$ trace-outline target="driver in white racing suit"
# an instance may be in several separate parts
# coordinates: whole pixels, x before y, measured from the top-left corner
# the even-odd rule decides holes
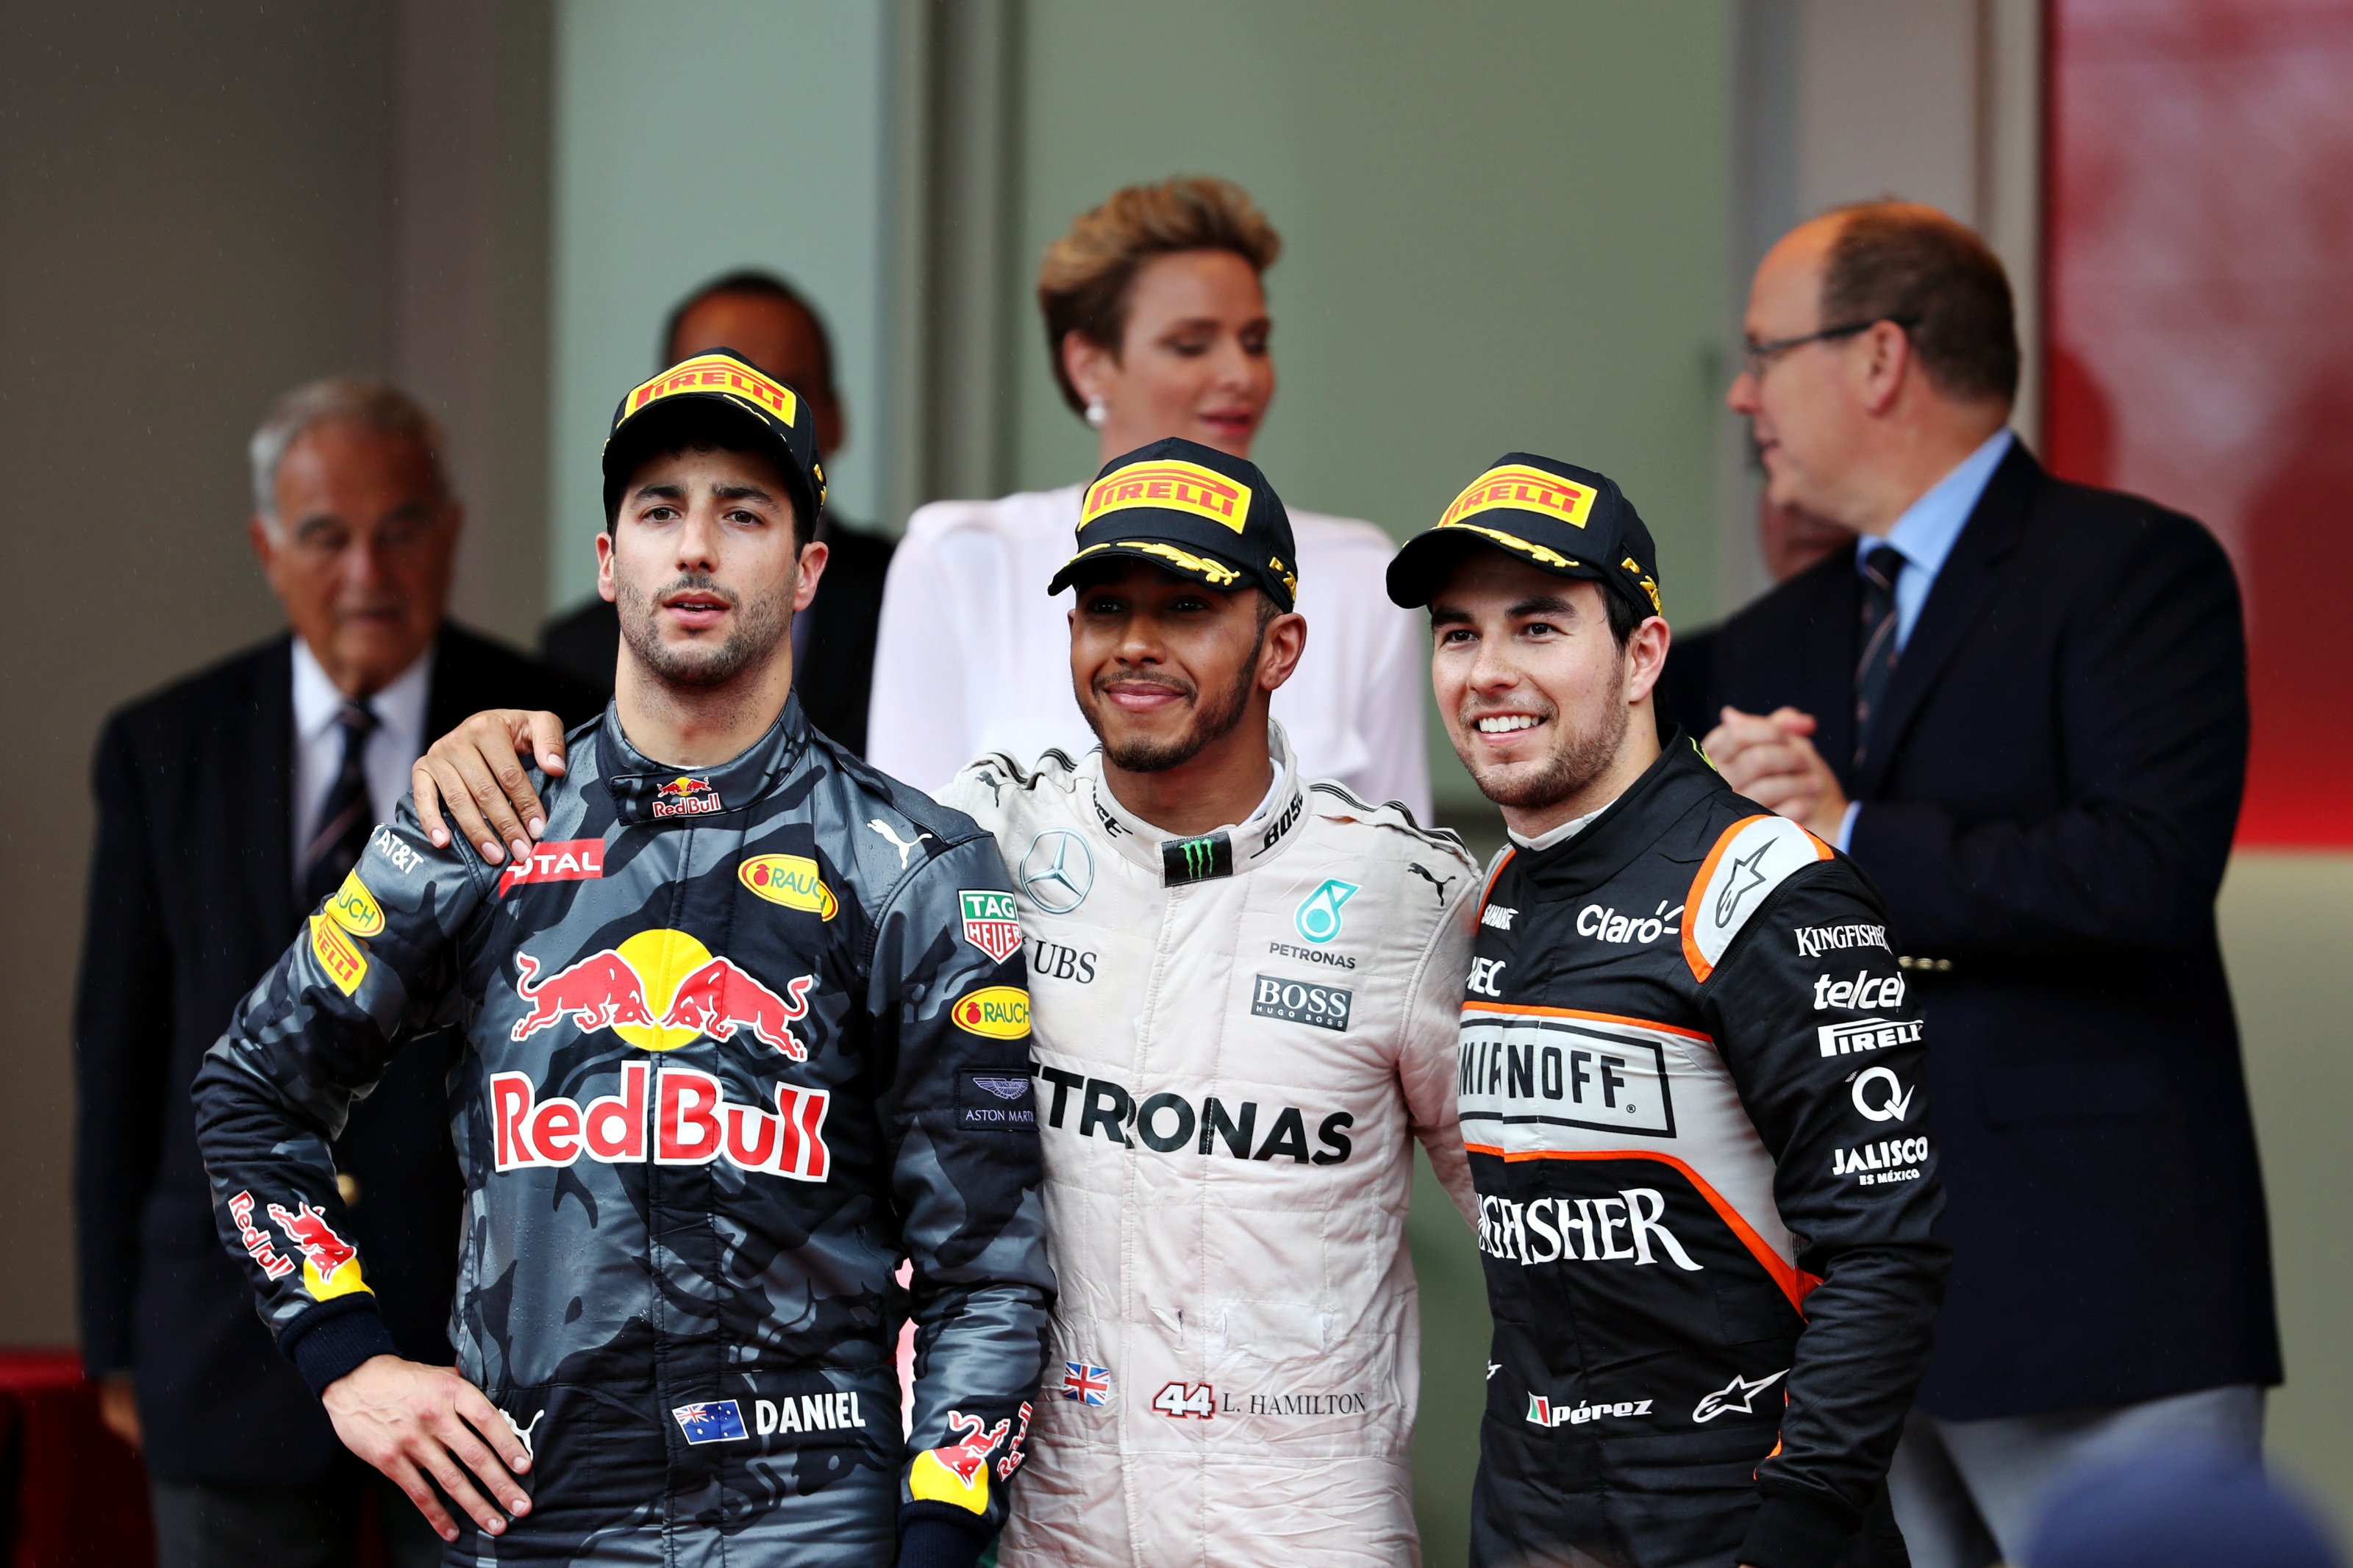
[[[1477,869],[1453,835],[1420,829],[1400,805],[1369,806],[1335,784],[1301,779],[1267,700],[1295,668],[1305,644],[1282,506],[1254,465],[1174,438],[1113,460],[1085,494],[1075,556],[1042,592],[1077,585],[1071,659],[1077,700],[1102,743],[1083,759],[983,757],[940,796],[997,836],[1018,893],[995,918],[1017,921],[1028,950],[1050,1251],[1061,1289],[1025,1481],[999,1550],[1006,1567],[1308,1563],[1389,1567],[1419,1558],[1408,1466],[1419,1369],[1418,1298],[1403,1236],[1416,1136],[1468,1215],[1469,1187],[1453,1102],[1456,1013],[1470,948]]]

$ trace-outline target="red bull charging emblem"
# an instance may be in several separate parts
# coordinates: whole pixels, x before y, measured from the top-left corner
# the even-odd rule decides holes
[[[539,960],[518,949],[516,994],[530,1010],[512,1027],[511,1038],[520,1042],[570,1019],[583,1033],[608,1028],[632,1046],[656,1052],[673,1050],[706,1036],[724,1044],[742,1030],[794,1061],[806,1061],[807,1052],[790,1026],[806,1017],[814,976],[803,975],[787,982],[783,995],[684,931],[664,928],[638,932],[615,947],[590,955],[543,978]]]

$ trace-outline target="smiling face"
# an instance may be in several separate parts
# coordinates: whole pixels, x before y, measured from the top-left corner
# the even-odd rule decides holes
[[[822,543],[796,546],[793,506],[783,473],[765,455],[703,445],[648,458],[627,481],[613,528],[597,541],[600,593],[617,606],[626,662],[633,660],[658,683],[706,689],[765,674],[781,654],[788,659],[790,616],[812,601],[828,550]]]
[[[1546,573],[1496,550],[1469,549],[1431,602],[1433,687],[1451,742],[1482,793],[1501,806],[1513,829],[1532,837],[1608,800],[1657,753],[1646,700],[1665,657],[1666,624],[1654,616],[1641,622],[1622,649],[1610,631],[1604,591],[1598,584]]]
[[[1064,341],[1065,366],[1082,396],[1103,399],[1107,417],[1101,431],[1103,460],[1167,437],[1183,437],[1237,457],[1247,458],[1275,387],[1269,345],[1271,329],[1259,277],[1247,259],[1230,251],[1202,249],[1159,255],[1139,267],[1128,289],[1126,325],[1116,353],[1071,332]]]
[[[1271,615],[1271,604],[1255,588],[1224,593],[1142,563],[1107,566],[1079,583],[1071,621],[1071,667],[1076,699],[1113,764],[1132,773],[1157,773],[1182,765],[1231,734],[1254,710],[1262,731],[1267,699],[1295,666],[1298,641],[1286,623],[1304,624],[1296,615]]]
[[[448,593],[461,515],[429,454],[413,438],[351,419],[331,419],[311,426],[287,447],[274,479],[274,519],[254,518],[249,537],[294,634],[301,637],[340,690],[355,698],[378,691],[424,653],[439,626]]]

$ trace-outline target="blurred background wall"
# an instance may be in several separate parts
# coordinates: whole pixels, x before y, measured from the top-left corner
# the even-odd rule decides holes
[[[1068,483],[1088,471],[1090,442],[1050,390],[1030,284],[1038,253],[1074,214],[1126,181],[1212,171],[1251,188],[1287,241],[1270,280],[1281,387],[1259,454],[1291,499],[1410,531],[1496,452],[1525,444],[1620,474],[1660,538],[1670,615],[1687,629],[1744,602],[1763,585],[1743,433],[1720,407],[1750,266],[1782,228],[1828,203],[1894,192],[1936,202],[1981,227],[2011,266],[2030,337],[2025,433],[2039,438],[2045,194],[2045,41],[2087,16],[2157,15],[2177,56],[2236,59],[2285,26],[2338,26],[2336,0],[2298,0],[2235,28],[2231,0],[2104,6],[2096,0],[1485,1],[1440,10],[1394,0],[1197,0],[1178,13],[1135,0],[714,0],[656,8],[607,0],[365,0],[305,12],[227,0],[151,13],[0,2],[0,533],[12,575],[0,719],[26,757],[1,822],[0,983],[12,1001],[0,1110],[0,1244],[26,1261],[0,1282],[0,1342],[67,1343],[74,1331],[62,1226],[132,1220],[69,1213],[69,1014],[90,827],[87,758],[104,712],[278,625],[244,541],[244,437],[285,385],[337,370],[395,375],[443,413],[470,517],[457,614],[515,642],[589,591],[596,454],[615,397],[651,366],[663,312],[694,282],[744,264],[776,268],[810,292],[832,325],[851,435],[834,469],[843,515],[891,532],[922,500]],[[2272,1407],[2275,1448],[2353,1510],[2353,1356],[2340,1328],[2353,1278],[2345,1213],[2353,874],[2342,840],[2292,830],[2237,857],[2221,907],[2271,1190],[2290,1381]],[[1471,1239],[1448,1210],[1422,1205],[1414,1233],[1429,1307],[1420,1497],[1432,1564],[1460,1562],[1485,1325]],[[1444,815],[1477,837],[1495,831],[1442,746],[1433,754]],[[2257,466],[2280,430],[2243,420],[2206,432],[2224,461]],[[2297,514],[2336,526],[2353,480],[2323,464]],[[2341,274],[2346,228],[2323,214],[2311,251]],[[2162,227],[2131,254],[2169,266]],[[2340,769],[2314,792],[2342,803]],[[2284,146],[2309,132],[2265,121]]]

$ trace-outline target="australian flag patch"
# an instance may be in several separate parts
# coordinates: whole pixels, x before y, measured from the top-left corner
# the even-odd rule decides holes
[[[737,1400],[728,1400],[693,1404],[674,1407],[672,1414],[680,1426],[685,1440],[690,1446],[749,1439],[749,1435]]]

